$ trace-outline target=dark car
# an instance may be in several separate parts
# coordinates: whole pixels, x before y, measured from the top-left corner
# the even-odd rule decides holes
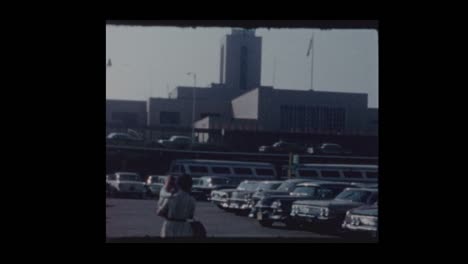
[[[306,152],[310,154],[329,155],[350,155],[353,153],[349,150],[344,149],[341,145],[333,143],[323,143],[316,147],[309,147]]]
[[[263,199],[264,197],[284,195],[289,195],[296,187],[298,185],[302,183],[309,182],[315,182],[318,180],[306,179],[290,179],[282,182],[280,186],[276,189],[272,190],[268,190],[258,191],[254,193],[249,201],[249,206],[247,207],[252,208],[252,209],[249,215],[250,218],[256,217],[256,209],[258,209],[254,206],[257,204],[259,200]]]
[[[377,237],[378,233],[378,202],[372,205],[365,205],[348,211],[342,224],[342,228],[347,231],[352,234],[360,234],[369,235],[373,237]]]
[[[241,183],[236,191],[234,191],[229,199],[229,209],[236,212],[236,213],[241,214],[249,212],[252,208],[252,203],[250,202],[253,194],[256,192],[260,192],[277,189],[281,185],[282,181],[245,181]]]
[[[107,143],[107,144],[116,145],[139,145],[143,146],[145,141],[141,138],[136,137],[131,135],[127,133],[111,133],[106,137]]]
[[[307,148],[308,147],[295,143],[287,142],[283,141],[280,141],[275,143],[271,146],[260,146],[259,148],[259,152],[268,153],[302,153],[306,152]]]
[[[193,140],[189,137],[185,136],[173,136],[167,140],[165,139],[161,139],[156,142],[162,147],[172,149],[188,149],[191,145]]]
[[[265,197],[259,201],[255,207],[256,209],[256,216],[261,226],[270,226],[275,222],[282,222],[291,227],[295,225],[290,216],[292,203],[298,200],[328,200],[334,198],[346,188],[353,186],[349,183],[327,182],[306,182],[298,184],[294,190],[288,195],[274,195],[267,197]]]
[[[340,229],[345,217],[347,211],[364,205],[370,205],[376,203],[378,198],[378,190],[371,188],[347,188],[331,200],[299,200],[293,203],[290,216],[297,223],[305,224],[312,223],[316,225],[322,225],[322,227],[329,227],[335,230]]]
[[[203,176],[198,179],[198,183],[193,185],[192,190],[192,194],[196,199],[203,200],[211,200],[211,192],[214,190],[225,189],[236,188],[239,184],[227,177],[215,176]]]

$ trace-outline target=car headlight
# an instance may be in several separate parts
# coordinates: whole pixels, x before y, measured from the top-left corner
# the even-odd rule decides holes
[[[275,201],[271,204],[271,208],[281,208],[281,202],[279,201]]]
[[[327,208],[321,208],[320,215],[320,216],[327,217],[329,214],[329,209]]]

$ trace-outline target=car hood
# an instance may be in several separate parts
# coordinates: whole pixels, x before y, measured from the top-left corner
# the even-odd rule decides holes
[[[117,183],[126,184],[141,185],[145,185],[145,183],[143,182],[127,181],[120,181]]]
[[[350,213],[358,215],[374,216],[378,216],[378,206],[374,205],[366,205],[350,210]]]
[[[294,203],[296,204],[307,205],[321,207],[344,208],[352,208],[361,206],[363,204],[359,202],[355,202],[347,200],[300,200]]]

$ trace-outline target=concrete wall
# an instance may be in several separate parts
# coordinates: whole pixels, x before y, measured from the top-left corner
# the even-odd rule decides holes
[[[160,126],[160,111],[175,112],[180,112],[180,123],[177,125],[164,125],[170,127],[192,127],[192,107],[193,101],[190,99],[177,99],[155,98],[151,98],[149,105],[149,126]],[[199,120],[202,113],[218,113],[222,117],[231,118],[232,113],[229,101],[202,99],[198,99],[198,95],[195,108],[195,121]]]
[[[259,93],[259,89],[255,89],[240,96],[232,100],[233,117],[237,119],[258,119],[258,111]]]
[[[147,109],[146,102],[144,101],[119,100],[114,100],[110,99],[111,100],[106,100],[106,122],[111,123],[117,121],[112,119],[112,114],[119,112],[128,113],[132,113],[136,114],[137,118],[137,126],[145,126],[147,118]]]
[[[367,111],[367,132],[371,134],[376,135],[378,134],[378,124],[379,120],[378,115],[378,108],[369,108]]]

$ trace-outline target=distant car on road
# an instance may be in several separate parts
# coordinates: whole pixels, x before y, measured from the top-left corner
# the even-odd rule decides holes
[[[172,149],[186,149],[190,147],[192,143],[192,139],[190,137],[184,136],[173,136],[167,140],[163,139],[158,140],[157,143],[159,143],[161,147]]]
[[[113,197],[125,195],[135,196],[144,199],[146,198],[146,193],[145,184],[140,178],[139,174],[130,172],[117,172],[106,176],[106,183],[108,184],[109,192],[109,196]]]
[[[271,146],[260,146],[259,148],[259,152],[268,153],[302,153],[306,152],[307,147],[296,143],[287,142],[283,141],[280,141],[275,143]]]
[[[310,154],[333,155],[349,155],[353,153],[349,150],[345,150],[341,145],[333,143],[323,143],[316,148],[312,147],[308,147],[306,152]]]
[[[108,135],[106,139],[107,139],[107,143],[112,144],[122,144],[135,145],[135,144],[139,145],[143,145],[144,141],[143,139],[139,138],[138,138],[127,133],[117,133],[113,132]]]

